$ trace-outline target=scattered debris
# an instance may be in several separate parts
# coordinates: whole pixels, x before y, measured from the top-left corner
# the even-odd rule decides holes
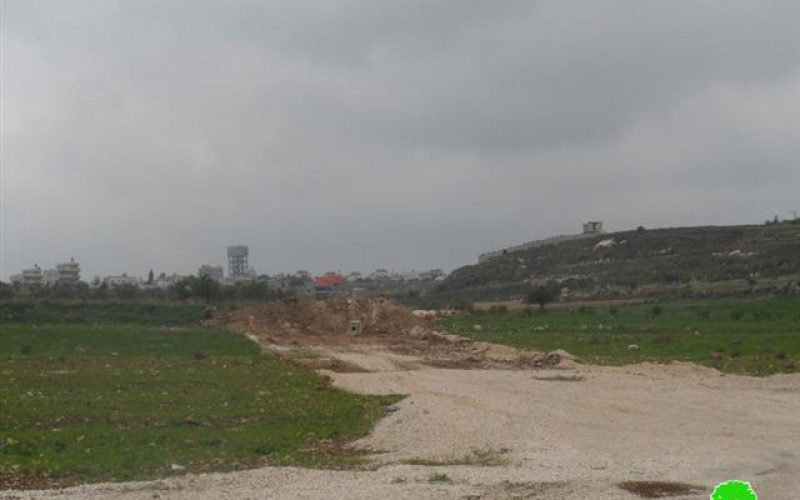
[[[441,368],[469,369],[492,368],[546,369],[561,366],[564,359],[575,360],[565,352],[543,353],[472,340],[436,331],[436,318],[426,315],[415,314],[408,308],[385,299],[332,297],[325,300],[285,300],[271,303],[249,304],[233,311],[220,312],[210,323],[243,333],[267,348],[306,368],[346,372],[360,371],[357,360],[352,364],[346,355],[338,356],[338,351],[384,350],[397,355],[413,357],[425,365]],[[472,328],[480,332],[484,326],[477,324]]]
[[[357,320],[351,320],[349,326],[349,334],[354,337],[357,336],[361,335],[362,331],[362,325],[361,321]]]
[[[606,239],[599,242],[594,246],[594,250],[602,249],[606,248],[610,248],[616,245],[615,239],[611,238],[610,239]]]
[[[747,258],[756,256],[760,255],[758,251],[743,251],[739,249],[735,249],[729,252],[713,252],[711,256],[720,257],[732,257]]]
[[[618,487],[624,490],[637,495],[643,498],[653,498],[672,497],[699,494],[704,491],[704,487],[684,483],[674,482],[652,481],[626,481],[617,484]]]
[[[534,380],[543,381],[556,381],[575,382],[584,381],[585,377],[581,375],[569,375],[555,374],[557,375],[541,376],[533,376]]]
[[[192,416],[191,415],[187,417],[186,417],[183,422],[184,423],[188,425],[197,426],[201,425],[201,422],[196,419]]]
[[[508,499],[533,499],[547,496],[547,498],[555,498],[553,494],[563,493],[562,497],[566,497],[569,493],[569,482],[513,482],[506,480],[497,484],[485,486],[482,494],[465,496],[463,500]]]
[[[25,473],[19,473],[11,471],[0,471],[0,491],[5,490],[26,490],[43,488],[48,487],[51,483],[51,479],[44,475],[40,475]],[[11,498],[18,498],[16,497],[8,497]]]

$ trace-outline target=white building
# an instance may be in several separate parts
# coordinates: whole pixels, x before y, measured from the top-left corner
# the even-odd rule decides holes
[[[25,286],[38,286],[42,284],[42,270],[38,265],[34,265],[32,268],[26,269],[21,272],[18,276],[21,284]]]
[[[59,279],[59,274],[57,269],[48,269],[43,272],[42,279],[44,286],[53,286],[57,284]]]
[[[386,269],[380,268],[382,269],[378,269],[369,275],[369,279],[377,281],[387,281],[390,277],[390,273]]]
[[[354,282],[361,281],[363,278],[362,274],[359,272],[354,271],[345,276],[347,282]]]
[[[155,279],[155,287],[164,290],[177,283],[187,277],[176,274],[168,275],[162,273]]]
[[[198,276],[202,278],[203,277],[207,277],[217,282],[222,282],[224,278],[224,271],[222,267],[218,266],[202,265],[198,270]]]
[[[80,266],[73,258],[68,262],[59,264],[55,267],[58,273],[58,282],[65,284],[73,284],[80,281]]]
[[[109,286],[117,286],[126,285],[139,286],[139,281],[136,277],[130,276],[125,273],[121,275],[117,276],[107,276],[103,278],[103,283]]]
[[[583,234],[598,234],[603,233],[603,221],[590,221],[583,223]]]

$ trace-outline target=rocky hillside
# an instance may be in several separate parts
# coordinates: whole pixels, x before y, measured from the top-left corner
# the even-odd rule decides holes
[[[639,297],[727,295],[797,291],[800,278],[800,224],[795,221],[765,225],[689,227],[619,232],[507,254],[486,262],[457,269],[428,297],[436,302],[464,300],[507,300],[523,297],[531,288],[554,280],[562,286],[562,300]]]

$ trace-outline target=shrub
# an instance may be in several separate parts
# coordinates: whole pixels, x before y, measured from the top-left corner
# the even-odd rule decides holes
[[[498,305],[491,305],[488,310],[489,314],[504,314],[508,312],[508,308],[505,304],[502,304]]]
[[[475,311],[474,304],[468,301],[460,301],[451,306],[454,310],[467,313],[472,313]]]
[[[755,311],[753,314],[754,319],[757,321],[762,321],[771,319],[771,316],[769,312],[763,311]]]
[[[543,309],[546,303],[557,301],[560,295],[560,284],[551,281],[545,285],[538,286],[529,292],[526,297],[526,303],[531,304],[538,304],[541,309]]]
[[[654,305],[650,310],[650,314],[654,316],[659,316],[663,314],[664,310],[661,306],[657,305]]]
[[[431,483],[448,483],[453,481],[450,478],[447,474],[440,473],[436,473],[429,476],[428,481]]]

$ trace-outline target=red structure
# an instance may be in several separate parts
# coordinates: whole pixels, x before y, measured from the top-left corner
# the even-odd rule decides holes
[[[336,287],[342,285],[345,281],[345,277],[339,273],[329,272],[324,275],[314,278],[314,283],[316,287]]]

